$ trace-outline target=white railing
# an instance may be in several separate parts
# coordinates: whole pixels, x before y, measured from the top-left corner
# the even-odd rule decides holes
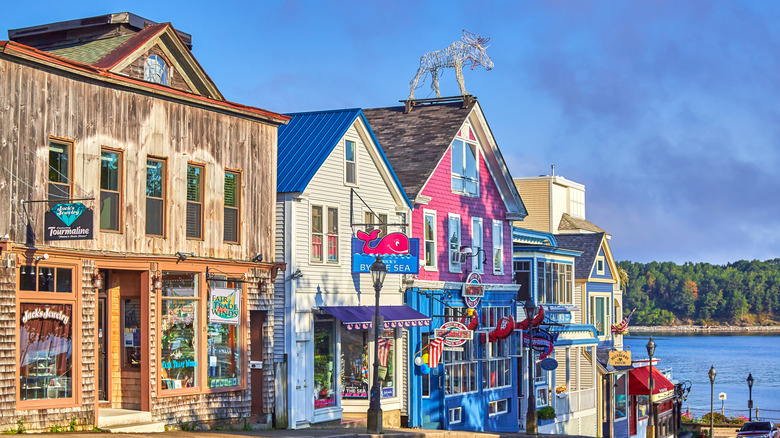
[[[554,406],[556,414],[563,414],[572,413],[584,410],[595,408],[596,404],[596,390],[594,388],[577,391],[571,391],[564,393],[553,395],[554,402]]]

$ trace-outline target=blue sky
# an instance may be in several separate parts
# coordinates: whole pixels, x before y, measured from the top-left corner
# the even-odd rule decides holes
[[[514,177],[548,174],[553,163],[557,174],[586,185],[587,218],[612,234],[611,248],[617,260],[725,263],[742,259],[780,258],[780,52],[780,3],[765,1],[539,1],[535,2],[389,1],[290,1],[152,2],[63,1],[11,2],[3,7],[0,24],[3,39],[8,29],[125,11],[159,22],[167,21],[193,36],[194,55],[229,100],[280,112],[395,105],[406,97],[421,55],[459,40],[462,28],[491,38],[488,52],[496,67],[464,72],[466,89],[478,98]],[[459,94],[453,71],[447,71],[441,79],[442,95]],[[418,98],[433,97],[427,82],[415,93]]]

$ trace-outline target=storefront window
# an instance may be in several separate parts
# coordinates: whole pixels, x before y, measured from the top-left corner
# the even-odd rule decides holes
[[[197,348],[199,339],[198,332],[198,273],[164,272],[161,306],[161,379],[162,389],[174,389],[196,387],[198,374]]]
[[[335,360],[335,339],[334,324],[333,320],[315,320],[314,325],[314,378],[315,390],[314,407],[317,409],[336,405],[336,385],[334,372]]]
[[[618,420],[626,418],[627,410],[627,387],[626,389],[627,373],[622,373],[617,377],[615,385],[615,420]]]
[[[55,292],[62,293],[72,293],[73,289],[72,283],[73,279],[73,273],[71,268],[59,268],[43,266],[24,265],[20,267],[19,282],[21,291]]]
[[[122,366],[125,368],[140,368],[141,360],[141,331],[140,327],[141,309],[141,303],[139,298],[127,299],[122,300],[123,359]]]
[[[72,337],[73,333],[72,312],[72,304],[53,304],[21,303],[20,308],[20,335],[19,339],[20,375],[20,400],[58,399],[72,397],[73,359]]]
[[[210,282],[210,304],[209,321],[207,333],[208,375],[207,383],[209,388],[215,388],[235,386],[239,385],[241,376],[239,331],[242,288],[236,278]]]
[[[368,330],[348,330],[342,329],[341,337],[342,359],[341,367],[342,371],[342,398],[347,399],[367,399],[369,395],[369,384],[368,347],[367,342],[368,334]]]
[[[383,354],[387,354],[387,366],[385,367],[381,366],[381,361],[378,371],[379,382],[383,398],[395,396],[394,379],[394,360],[396,348],[394,336],[394,330],[384,330],[383,337],[389,340],[386,353],[382,351],[382,344],[380,344],[380,358]]]
[[[641,395],[637,397],[638,417],[641,419],[647,417],[648,413],[648,395]]]

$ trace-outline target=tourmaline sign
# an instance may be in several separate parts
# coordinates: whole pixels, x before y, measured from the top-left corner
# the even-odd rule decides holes
[[[44,227],[45,231],[44,236],[44,241],[61,240],[89,240],[93,238],[93,229],[94,223],[93,214],[93,210],[88,208],[83,203],[67,203],[63,204],[56,204],[50,210],[46,211],[44,219]]]

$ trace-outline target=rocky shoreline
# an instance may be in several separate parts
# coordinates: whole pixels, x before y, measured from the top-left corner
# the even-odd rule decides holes
[[[780,332],[780,325],[776,326],[707,326],[685,325],[679,326],[629,326],[629,334],[634,333],[661,332]]]

